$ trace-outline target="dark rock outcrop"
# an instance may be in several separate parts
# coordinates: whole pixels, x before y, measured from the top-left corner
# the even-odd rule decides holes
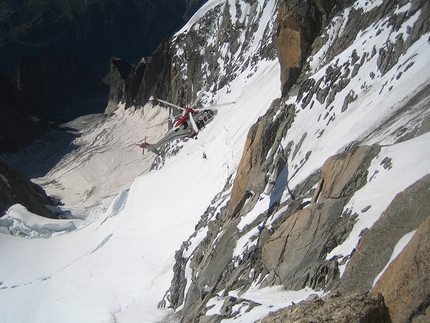
[[[15,204],[21,204],[27,208],[31,212],[49,218],[57,218],[56,214],[51,210],[54,209],[54,205],[43,189],[39,186],[33,183],[25,177],[21,175],[14,169],[7,165],[0,159],[0,188],[1,192],[0,199],[0,217],[3,216],[5,211],[11,206]],[[47,207],[53,207],[50,209]]]
[[[110,61],[110,88],[109,95],[108,104],[104,112],[107,116],[111,114],[118,108],[118,105],[125,96],[127,90],[125,82],[129,75],[132,68],[128,63],[123,60],[119,58],[112,57]]]
[[[366,292],[343,295],[339,293],[330,294],[322,298],[317,298],[313,300],[306,301],[293,305],[279,311],[272,313],[261,321],[263,323],[306,323],[310,322],[327,323],[335,322],[338,323],[350,323],[354,322],[367,323],[391,323],[389,315],[388,309],[381,294],[371,294]]]

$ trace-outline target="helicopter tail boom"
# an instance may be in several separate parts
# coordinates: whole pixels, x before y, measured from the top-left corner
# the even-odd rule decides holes
[[[150,144],[146,142],[144,142],[140,144],[139,143],[139,147],[143,149],[142,154],[144,153],[145,149],[154,153],[157,155],[161,155],[160,154],[159,150],[155,148],[155,146]]]

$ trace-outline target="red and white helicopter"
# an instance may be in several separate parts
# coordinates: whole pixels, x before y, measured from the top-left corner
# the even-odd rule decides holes
[[[214,108],[227,105],[234,104],[237,102],[230,102],[213,106],[206,107],[201,109],[194,109],[194,108],[201,98],[208,87],[207,83],[203,89],[199,94],[193,104],[189,108],[184,108],[166,101],[157,98],[156,100],[167,105],[180,109],[185,112],[181,116],[175,123],[172,129],[160,140],[154,144],[147,143],[146,141],[140,144],[139,147],[143,149],[143,153],[145,149],[146,149],[158,155],[160,155],[158,148],[176,139],[193,138],[197,139],[197,134],[216,116],[218,111],[218,110]]]

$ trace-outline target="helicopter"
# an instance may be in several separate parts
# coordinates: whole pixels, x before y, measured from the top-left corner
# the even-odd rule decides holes
[[[183,113],[180,117],[174,124],[173,128],[161,139],[157,143],[153,144],[146,142],[146,139],[143,143],[137,144],[143,149],[142,154],[144,153],[145,149],[159,156],[160,154],[159,148],[176,139],[192,138],[196,139],[199,132],[205,128],[207,124],[211,122],[217,114],[218,110],[214,108],[227,105],[234,104],[237,102],[230,102],[198,109],[193,109],[200,100],[209,85],[207,83],[199,94],[194,102],[190,107],[184,108],[166,101],[157,98],[156,100],[169,106],[174,107],[183,111]]]

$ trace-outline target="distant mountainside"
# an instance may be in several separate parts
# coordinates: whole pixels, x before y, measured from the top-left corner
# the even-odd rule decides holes
[[[46,49],[56,54],[69,54],[76,57],[91,67],[100,77],[104,77],[109,71],[109,57],[114,56],[121,57],[133,64],[143,56],[150,56],[163,38],[171,35],[174,31],[178,30],[204,1],[200,0],[94,0],[83,1],[71,0],[7,0],[0,3],[0,68],[9,76],[13,74],[18,63],[21,55],[35,56],[43,54]]]
[[[43,136],[51,127],[42,114],[30,104],[28,100],[8,78],[0,70],[0,139],[0,153],[8,152],[17,150],[17,147],[24,147],[32,142],[36,138]]]
[[[102,112],[106,105],[109,86],[102,81],[91,68],[73,55],[65,54],[61,55],[46,51],[42,56],[21,56],[17,70],[15,81],[16,86],[27,99],[34,109],[38,111],[46,119],[56,123],[61,123],[75,119],[80,116],[89,114]]]

